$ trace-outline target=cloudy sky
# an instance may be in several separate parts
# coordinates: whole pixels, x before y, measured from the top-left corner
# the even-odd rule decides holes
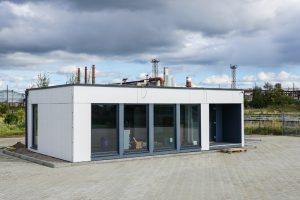
[[[237,77],[238,81],[238,87],[245,88],[251,87],[255,84],[261,86],[265,82],[280,82],[286,87],[291,87],[294,83],[296,87],[300,87],[300,0],[200,0],[96,0],[54,0],[50,1],[42,0],[17,0],[13,1],[0,1],[0,88],[5,89],[7,84],[12,89],[21,91],[33,84],[38,73],[49,73],[52,85],[65,84],[68,76],[77,67],[96,65],[97,71],[97,83],[107,83],[120,81],[124,76],[130,80],[140,79],[145,74],[151,74],[151,58],[160,58],[160,69],[167,66],[174,77],[178,85],[183,85],[187,76],[191,76],[195,85],[202,87],[230,87],[230,63],[238,65]]]

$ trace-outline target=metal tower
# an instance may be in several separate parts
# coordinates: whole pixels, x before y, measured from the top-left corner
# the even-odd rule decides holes
[[[230,63],[230,68],[232,71],[232,79],[231,88],[234,89],[236,88],[236,73],[237,65],[231,64]]]
[[[152,74],[153,78],[158,77],[158,63],[161,61],[159,59],[155,59],[155,58],[151,60],[151,62],[153,65],[152,70]]]

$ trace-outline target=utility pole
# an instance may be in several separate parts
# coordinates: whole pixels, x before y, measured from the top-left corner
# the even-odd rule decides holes
[[[14,101],[13,97],[14,99],[14,91],[12,89],[12,107],[13,105]]]
[[[6,100],[7,99],[6,101],[8,105],[9,102],[8,95],[8,84],[7,87],[6,92],[7,96]]]

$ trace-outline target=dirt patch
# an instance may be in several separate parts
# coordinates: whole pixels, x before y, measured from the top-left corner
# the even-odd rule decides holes
[[[24,144],[20,142],[15,143],[17,144],[10,146],[12,147],[5,148],[9,151],[13,152],[27,156],[38,159],[44,161],[54,163],[68,163],[70,162],[66,161],[49,156],[33,152],[27,149],[26,149]]]
[[[11,147],[13,147],[17,149],[21,149],[26,147],[25,146],[23,143],[20,142],[18,142]]]

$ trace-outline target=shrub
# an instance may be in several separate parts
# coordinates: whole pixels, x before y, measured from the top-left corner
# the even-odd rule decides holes
[[[7,113],[8,109],[8,105],[5,103],[0,103],[0,114],[3,115]]]
[[[17,111],[17,113],[16,113],[18,117],[18,126],[20,127],[24,127],[25,125],[25,113],[23,108],[19,108]]]
[[[14,124],[18,124],[18,117],[17,113],[16,113],[10,112],[12,113],[7,113],[5,116],[4,121],[6,124],[10,124],[10,125]]]

